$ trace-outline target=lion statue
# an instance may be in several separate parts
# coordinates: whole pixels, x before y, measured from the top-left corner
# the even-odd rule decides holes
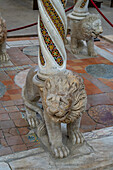
[[[34,79],[35,75],[37,79],[37,72],[38,68],[34,67],[29,71],[26,79],[26,83],[22,93],[26,109],[26,118],[28,121],[31,127],[36,128],[37,128],[37,133],[40,137],[43,135],[47,134],[51,148],[52,153],[56,156],[54,157],[61,158],[66,157],[69,155],[69,151],[68,147],[63,144],[62,139],[61,123],[66,123],[67,125],[67,135],[72,143],[73,145],[77,143],[83,143],[84,139],[82,135],[79,131],[81,117],[82,115],[85,111],[86,103],[87,99],[82,78],[79,75],[75,74],[75,75],[70,71],[62,72],[56,75],[52,75],[47,78],[46,80],[39,84],[35,83]],[[39,104],[42,100],[42,105]],[[41,101],[40,100],[41,97]]]
[[[1,17],[0,18],[0,60],[1,62],[5,62],[5,61],[9,60],[9,57],[6,51],[6,44],[7,32],[5,20]]]
[[[85,40],[87,44],[87,51],[89,56],[91,56],[95,57],[97,55],[95,51],[94,50],[94,38],[97,38],[103,31],[101,24],[101,20],[98,14],[91,14],[87,15],[84,19],[80,21],[75,23],[75,22],[72,23],[71,28],[71,50],[74,54],[78,54],[79,53],[81,48],[83,45],[82,40]]]

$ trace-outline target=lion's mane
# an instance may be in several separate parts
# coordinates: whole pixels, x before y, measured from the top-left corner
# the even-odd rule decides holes
[[[0,44],[4,43],[4,42],[6,39],[7,35],[7,31],[5,21],[1,16],[0,19]]]
[[[80,117],[81,117],[83,112],[84,112],[86,105],[86,101],[87,99],[82,78],[78,75],[77,74],[75,75],[71,72],[70,72],[66,74],[59,74],[56,76],[51,76],[47,79],[45,83],[46,83],[45,87],[43,91],[44,95],[44,103],[46,112],[54,122],[65,123],[69,123],[74,121]]]
[[[101,21],[99,15],[95,14],[90,14],[87,16],[82,20],[77,23],[74,23],[73,27],[72,28],[72,32],[73,36],[80,40],[86,40],[91,39],[92,35],[92,31],[93,32],[98,35],[101,33],[101,30],[99,30],[98,25],[94,30],[93,25],[93,23],[98,20],[101,24]]]

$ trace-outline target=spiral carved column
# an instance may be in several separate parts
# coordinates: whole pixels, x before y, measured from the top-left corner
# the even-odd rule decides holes
[[[64,71],[66,69],[66,65],[67,57],[64,44],[64,41],[67,29],[67,21],[65,13],[65,9],[66,0],[38,0],[39,11],[38,24],[38,32],[40,47],[38,61],[39,69],[39,73],[43,75],[55,74],[60,71]]]

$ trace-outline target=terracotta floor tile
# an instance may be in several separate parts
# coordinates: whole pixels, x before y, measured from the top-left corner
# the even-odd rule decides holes
[[[7,90],[15,89],[19,89],[20,88],[16,85],[15,85],[13,80],[6,80],[1,82],[6,86]]]
[[[21,94],[18,94],[14,95],[10,95],[11,100],[15,100],[23,98],[22,97],[22,95]]]
[[[12,151],[10,147],[3,147],[1,148],[0,149],[0,156],[11,154],[12,154]]]
[[[34,142],[32,141],[30,141],[26,135],[23,135],[21,136],[25,144],[32,143]]]
[[[1,99],[0,97],[0,101],[6,101],[11,100],[11,99],[10,95],[4,95]]]
[[[9,113],[9,115],[12,120],[17,119],[21,119],[22,118],[22,114],[21,113],[16,111],[16,112]]]
[[[10,118],[8,114],[9,113],[2,113],[4,114],[0,114],[0,121],[6,120],[10,120]]]
[[[6,110],[2,107],[0,107],[0,114],[5,113],[6,113]]]
[[[75,70],[81,70],[84,69],[80,66],[73,66],[71,67]]]
[[[13,63],[16,65],[21,65],[30,64],[34,63],[24,54],[23,53],[19,48],[15,47],[13,48],[11,48],[7,50],[10,57],[10,59],[12,62]]]
[[[78,63],[83,63],[84,62],[80,59],[74,59],[73,62],[78,64],[79,65]],[[80,64],[80,65],[81,65],[82,64]]]
[[[28,127],[20,127],[22,128],[18,128],[18,130],[21,136],[22,135],[27,135],[29,131]]]
[[[112,89],[104,84],[100,81],[92,76],[87,74],[88,73],[83,73],[82,76],[83,76],[88,80],[94,85],[102,91],[100,92],[112,92]],[[88,87],[89,89],[89,86]],[[92,86],[92,88],[93,88],[93,87]]]
[[[0,124],[2,129],[6,129],[15,127],[14,122],[12,120],[8,120],[6,121],[1,121],[1,123]]]
[[[3,147],[7,147],[8,146],[7,142],[5,138],[1,138],[0,140],[1,144]],[[1,151],[0,150],[0,152],[1,152]]]
[[[0,130],[0,139],[4,137],[3,132],[4,131]]]
[[[3,84],[9,86],[9,85],[13,85],[15,83],[11,80],[6,80],[2,81]]]
[[[2,104],[4,106],[13,106],[14,104],[15,103],[11,100],[7,101],[3,101]]]
[[[2,101],[0,101],[0,108],[2,108],[3,104],[2,106]]]
[[[18,152],[22,151],[27,150],[27,146],[24,144],[20,144],[22,145],[17,145],[11,146],[12,151],[14,152]]]
[[[28,122],[24,119],[20,118],[22,119],[14,120],[13,120],[17,128],[18,127],[24,127],[28,126]]]
[[[10,137],[6,137],[6,140],[9,146],[18,145],[23,144],[23,141],[21,137],[19,136],[12,136]]]
[[[7,41],[13,41],[26,40],[38,40],[38,37],[21,37],[15,38],[17,37],[13,38],[7,38]]]
[[[10,80],[11,78],[4,72],[0,72],[0,81],[6,80]]]
[[[72,60],[67,60],[67,64],[73,66],[75,66],[75,62]]]
[[[85,73],[87,72],[83,69],[79,70],[75,70],[73,69],[75,72],[80,73]]]
[[[10,89],[12,90],[7,90],[8,93],[12,95],[13,94],[20,94],[20,90],[18,89]]]
[[[88,104],[91,106],[101,105],[104,104],[102,105],[108,104],[112,104],[113,102],[112,100],[110,100],[106,93],[101,93],[103,94],[88,95]]]
[[[9,106],[5,107],[5,109],[8,113],[13,112],[18,112],[20,110],[15,106]]]
[[[17,128],[10,128],[6,129],[3,129],[3,133],[5,137],[18,136],[19,134],[19,132]]]
[[[81,126],[84,125],[88,125],[86,126],[92,125],[96,125],[95,121],[91,119],[87,113],[84,113],[82,116],[81,122]]]
[[[18,105],[16,106],[21,105],[24,103],[23,100],[24,99],[17,99],[19,100],[14,100],[15,105]]]

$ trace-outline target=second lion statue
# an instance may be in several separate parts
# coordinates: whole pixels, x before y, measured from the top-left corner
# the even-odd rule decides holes
[[[86,41],[87,45],[87,51],[89,56],[91,56],[95,57],[97,55],[94,49],[94,38],[97,38],[103,31],[101,23],[101,20],[98,14],[90,14],[87,16],[82,20],[77,22],[73,22],[71,26],[71,50],[74,54],[78,54],[80,50],[80,49],[83,45],[82,40]]]
[[[6,51],[6,44],[7,32],[5,20],[1,17],[0,18],[0,62],[4,62],[9,60],[9,57]]]
[[[37,75],[38,67],[33,67],[28,73],[25,86],[23,89],[23,97],[26,109],[26,117],[31,127],[36,128],[37,128],[37,132],[38,136],[45,135],[47,133],[52,152],[55,156],[55,157],[60,158],[66,157],[69,155],[69,151],[68,147],[63,144],[62,139],[61,123],[66,123],[67,125],[67,135],[72,143],[74,145],[78,143],[83,143],[84,139],[82,135],[79,130],[81,117],[82,115],[85,111],[87,99],[82,78],[77,74],[73,74],[73,72],[66,70],[65,72],[61,72],[56,75],[52,75],[47,78],[46,80],[41,82],[40,85],[35,84],[34,79],[35,75],[37,78]],[[41,97],[42,105],[44,107],[39,107],[39,103]],[[38,115],[36,113],[37,111]]]

